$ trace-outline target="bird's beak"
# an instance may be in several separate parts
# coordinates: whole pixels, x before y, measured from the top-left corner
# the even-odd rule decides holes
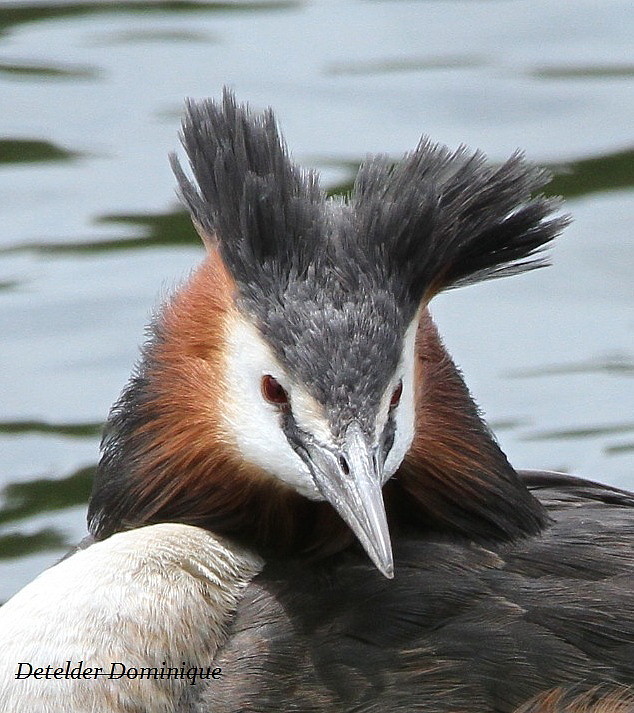
[[[382,466],[377,458],[373,457],[373,450],[364,435],[358,423],[354,422],[347,429],[342,449],[338,452],[313,444],[307,448],[308,462],[316,486],[352,530],[379,571],[387,578],[393,578],[394,570],[391,543],[381,488],[382,480]]]

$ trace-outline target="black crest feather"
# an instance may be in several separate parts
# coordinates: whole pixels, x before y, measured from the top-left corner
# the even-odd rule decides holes
[[[260,115],[237,103],[231,92],[225,91],[222,103],[212,101],[188,102],[181,136],[198,188],[186,177],[174,155],[172,162],[184,200],[202,230],[218,239],[222,253],[236,281],[253,298],[258,288],[265,293],[296,277],[305,277],[313,266],[339,276],[344,283],[360,285],[353,273],[361,273],[379,288],[390,290],[408,313],[441,290],[537,268],[547,263],[539,253],[568,223],[567,217],[554,216],[560,201],[533,195],[549,181],[549,173],[528,163],[518,152],[500,166],[491,166],[480,152],[470,153],[463,147],[454,152],[425,140],[399,164],[383,156],[371,157],[361,166],[352,195],[346,203],[326,202],[315,173],[305,172],[291,162],[270,109]],[[323,288],[318,269],[310,271]]]
[[[253,113],[244,105],[238,106],[232,93],[225,89],[222,103],[206,100],[199,103],[188,101],[181,136],[198,188],[186,177],[176,157],[171,155],[171,163],[179,183],[180,192],[196,223],[206,234],[218,240],[224,258],[236,279],[246,284],[257,279],[263,265],[273,269],[279,274],[290,273],[303,274],[316,258],[323,214],[324,195],[319,189],[316,174],[302,170],[290,161],[286,148],[280,136],[271,109],[262,114]]]
[[[480,152],[471,154],[463,147],[452,153],[445,147],[422,140],[417,149],[396,165],[386,157],[373,157],[362,165],[355,183],[352,203],[357,222],[356,239],[365,243],[365,248],[405,283],[413,300],[429,297],[443,289],[530,270],[547,264],[537,253],[564,228],[568,221],[566,217],[549,218],[559,206],[559,200],[531,196],[551,179],[549,173],[526,162],[519,152],[498,167],[490,166]]]

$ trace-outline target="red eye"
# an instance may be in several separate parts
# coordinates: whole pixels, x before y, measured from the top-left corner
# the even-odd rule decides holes
[[[391,398],[390,403],[390,408],[397,406],[400,400],[402,394],[403,388],[402,380],[401,382],[400,380],[394,391]]]
[[[288,395],[286,391],[274,377],[270,375],[266,375],[262,377],[261,386],[262,396],[269,402],[280,406],[288,405],[289,401]]]

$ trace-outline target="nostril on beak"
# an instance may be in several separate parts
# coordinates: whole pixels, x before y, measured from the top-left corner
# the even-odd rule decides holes
[[[339,463],[341,468],[343,472],[346,476],[350,474],[350,468],[347,460],[343,455],[339,455]]]

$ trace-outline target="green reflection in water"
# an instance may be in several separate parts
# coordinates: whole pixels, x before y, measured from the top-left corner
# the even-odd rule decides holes
[[[634,185],[634,149],[630,149],[604,156],[586,159],[569,164],[565,173],[556,167],[553,169],[556,175],[545,191],[551,195],[561,195],[568,198],[575,197],[601,191],[630,188]]]
[[[370,61],[348,62],[340,62],[331,64],[325,69],[326,74],[338,76],[373,76],[387,73],[421,71],[466,68],[483,66],[486,62],[482,57],[471,55],[458,55],[454,56],[394,58],[375,59]]]
[[[64,149],[48,141],[25,139],[0,139],[0,164],[5,163],[25,163],[59,161],[69,161],[74,159],[82,154]]]
[[[167,213],[152,215],[143,214],[103,216],[96,221],[103,224],[124,224],[138,227],[139,236],[132,237],[98,240],[86,240],[82,242],[69,242],[33,243],[0,249],[0,253],[8,253],[35,250],[39,252],[57,254],[110,252],[114,250],[133,249],[148,247],[166,246],[201,245],[201,241],[192,225],[189,214],[182,210],[177,209]]]
[[[500,419],[498,420],[492,420],[487,422],[489,427],[495,432],[500,431],[510,431],[529,426],[529,421],[522,419]]]
[[[352,192],[355,178],[360,166],[361,162],[355,161],[334,161],[329,159],[320,161],[321,165],[334,167],[345,171],[349,177],[338,183],[329,186],[326,190],[327,195],[331,197],[338,196],[349,196]]]
[[[183,30],[154,29],[152,30],[143,30],[115,33],[109,37],[109,44],[125,44],[130,43],[134,44],[145,43],[185,42],[189,44],[193,42],[208,44],[217,43],[219,40],[207,33],[198,32]]]
[[[197,2],[193,0],[159,0],[155,2],[148,0],[122,0],[111,2],[107,1],[58,3],[19,4],[0,7],[0,34],[20,24],[46,20],[107,13],[134,14],[144,15],[148,13],[187,12],[203,13],[212,11],[219,12],[273,10],[297,7],[299,3],[293,0],[272,0],[261,2]]]
[[[53,550],[65,550],[69,549],[72,543],[68,542],[63,533],[56,529],[48,527],[30,534],[15,533],[0,535],[0,559],[9,559],[16,558],[44,551]]]
[[[611,357],[605,357],[601,359],[565,364],[557,364],[523,370],[519,369],[505,372],[504,376],[510,378],[528,378],[548,376],[558,376],[564,374],[582,374],[605,373],[621,377],[634,374],[634,361],[625,356],[618,355]]]
[[[0,525],[24,519],[45,512],[49,512],[87,503],[89,498],[96,466],[90,466],[79,469],[67,477],[59,479],[42,478],[23,483],[15,483],[7,485],[2,491],[2,498],[3,504],[0,510]]]
[[[110,224],[121,224],[135,226],[143,230],[145,236],[137,239],[135,247],[146,245],[158,246],[177,245],[200,245],[201,241],[192,224],[188,213],[180,208],[166,213],[153,215],[141,214],[116,215],[104,216],[99,219],[99,223]],[[111,241],[120,247],[131,247],[126,240]],[[93,249],[99,250],[99,243],[93,243]]]
[[[619,78],[629,78],[634,76],[634,65],[605,65],[603,66],[580,66],[574,67],[546,66],[538,68],[530,73],[535,77],[547,79],[589,79],[596,78],[600,79]]]
[[[21,79],[74,79],[91,79],[97,77],[99,73],[95,69],[87,67],[67,67],[48,65],[39,65],[17,64],[0,63],[0,73],[13,77]]]
[[[93,437],[100,436],[103,428],[103,423],[54,424],[41,421],[9,421],[7,422],[0,422],[0,433],[13,435],[17,434],[32,433],[48,434],[77,437]]]
[[[16,289],[20,284],[18,281],[0,281],[0,291],[8,291]]]
[[[630,443],[624,443],[611,445],[604,448],[604,452],[609,455],[616,455],[620,454],[625,453],[625,454],[634,452],[634,442]]]
[[[626,423],[624,424],[615,424],[603,426],[592,426],[568,429],[545,431],[523,436],[523,440],[528,441],[581,439],[608,436],[616,435],[629,432],[634,431],[634,423]]]

